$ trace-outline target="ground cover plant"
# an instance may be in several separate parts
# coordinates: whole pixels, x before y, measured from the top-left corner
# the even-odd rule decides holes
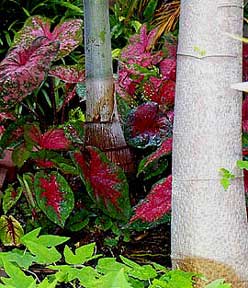
[[[68,237],[52,235],[40,235],[40,227],[24,235],[20,239],[21,247],[8,252],[0,252],[0,267],[4,269],[5,275],[1,277],[1,282],[0,287],[14,288],[18,282],[18,287],[38,287],[42,288],[55,287],[60,287],[63,282],[69,287],[76,287],[95,288],[99,287],[108,288],[114,287],[131,288],[143,288],[147,287],[151,288],[182,287],[189,288],[194,287],[195,279],[202,279],[202,281],[207,281],[202,276],[197,274],[178,270],[169,270],[165,267],[156,263],[152,262],[148,264],[141,265],[122,256],[117,259],[113,257],[104,257],[96,249],[95,243],[91,243],[86,245],[72,248],[64,244],[62,250],[58,248],[67,241]],[[205,286],[207,288],[225,288],[232,287],[228,284],[224,284],[224,279],[219,279]],[[41,267],[48,273],[47,277],[39,273]],[[62,262],[62,256],[65,260]]]

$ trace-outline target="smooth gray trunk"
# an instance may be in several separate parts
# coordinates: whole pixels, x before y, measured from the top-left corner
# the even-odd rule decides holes
[[[104,152],[111,161],[116,163],[122,167],[126,172],[133,172],[133,160],[129,149],[126,144],[119,120],[116,106],[113,74],[111,48],[111,40],[109,18],[109,4],[108,0],[84,0],[84,25],[86,82],[86,118],[85,141],[86,145],[90,145],[98,147]]]
[[[248,287],[248,231],[242,171],[236,168],[236,161],[242,158],[241,129],[241,116],[242,94],[230,88],[231,84],[242,82],[242,43],[227,36],[225,32],[238,35],[242,35],[243,12],[241,0],[207,0],[203,1],[195,0],[181,0],[181,9],[177,69],[177,77],[173,147],[173,186],[172,209],[172,259],[174,267],[179,267],[185,270],[203,273],[210,279],[223,277],[232,282],[234,287]],[[221,185],[219,171],[222,167],[228,169],[237,176],[226,192]]]

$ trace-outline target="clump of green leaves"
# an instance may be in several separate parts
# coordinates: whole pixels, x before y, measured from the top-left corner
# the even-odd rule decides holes
[[[187,288],[193,288],[195,277],[202,277],[194,273],[186,272],[178,270],[169,270],[165,267],[156,263],[152,263],[141,265],[125,257],[120,256],[120,260],[108,257],[104,257],[100,254],[96,254],[96,249],[95,242],[73,249],[65,245],[62,253],[56,248],[70,239],[68,237],[49,235],[39,235],[41,227],[21,236],[20,241],[25,249],[14,249],[8,252],[0,252],[0,267],[3,268],[6,275],[0,278],[1,282],[0,287],[13,288],[17,287],[20,288],[49,288],[58,287],[62,283],[66,283],[72,287],[77,287],[78,283],[80,287],[91,288],[95,288],[99,287],[106,288],[112,288],[116,287],[125,288],[160,288],[173,287],[178,288],[182,287]],[[205,288],[228,288],[232,286],[225,284],[223,279],[219,279],[209,284]],[[33,269],[34,265],[39,267],[46,276],[39,276],[35,269]]]

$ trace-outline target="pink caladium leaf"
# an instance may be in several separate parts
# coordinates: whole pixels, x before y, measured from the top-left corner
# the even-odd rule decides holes
[[[243,43],[243,81],[246,82],[248,81],[248,45],[247,43]]]
[[[128,185],[126,177],[122,169],[115,164],[109,161],[105,155],[98,149],[89,145],[84,153],[76,152],[74,156],[75,163],[77,164],[89,195],[102,211],[113,218],[125,220],[129,218],[131,208],[128,193]]]
[[[162,79],[165,80],[169,80],[176,81],[176,60],[174,59],[168,59],[170,58],[162,60],[159,64],[160,71],[162,75]]]
[[[63,81],[67,83],[76,84],[80,82],[84,82],[85,80],[85,72],[83,68],[77,65],[69,66],[65,66],[59,65],[61,66],[55,66],[49,71],[49,75],[52,76],[56,77]]]
[[[137,64],[144,67],[148,67],[154,65],[155,65],[160,61],[162,60],[162,56],[161,52],[160,52],[153,54],[150,51],[153,45],[154,40],[156,35],[156,29],[154,29],[148,33],[146,25],[143,25],[140,29],[140,33],[137,35],[132,36],[129,41],[129,45],[126,46],[122,51],[121,57],[123,61],[127,62],[129,64]]]
[[[2,206],[4,214],[7,214],[10,209],[15,205],[20,198],[22,194],[23,190],[21,187],[17,188],[17,189],[12,185],[8,185],[7,189],[5,189],[5,190],[2,197]]]
[[[130,111],[127,118],[124,128],[125,137],[128,144],[136,148],[156,147],[161,145],[162,140],[171,136],[172,129],[172,125],[170,121],[166,116],[166,115],[160,112],[158,104],[154,102],[147,102]]]
[[[130,220],[131,223],[137,220],[141,220],[143,222],[154,222],[159,220],[168,213],[170,212],[171,208],[172,181],[172,177],[171,175],[164,179],[163,179],[152,186],[151,190],[144,200],[143,200],[136,206],[134,210],[134,214]]]
[[[16,119],[16,118],[12,113],[8,112],[0,112],[0,122],[3,122],[7,120],[11,120],[15,121]]]
[[[74,207],[74,196],[73,192],[64,177],[57,172],[54,171],[49,174],[47,174],[43,171],[36,173],[34,181],[34,190],[37,203],[40,208],[51,221],[52,221],[63,228],[66,220],[69,216]]]
[[[60,48],[56,58],[56,60],[66,56],[82,43],[82,19],[75,19],[63,22],[64,23],[58,24],[51,32],[51,20],[47,18],[39,16],[34,16],[29,18],[28,18],[23,27],[17,34],[14,40],[14,45],[27,45],[33,40],[38,37],[45,36],[48,40],[53,41],[59,41],[60,45]]]
[[[167,166],[164,162],[164,161],[161,163],[162,169],[159,169],[158,164],[159,160],[172,153],[172,137],[169,138],[165,139],[162,143],[160,147],[157,148],[157,150],[140,161],[138,168],[138,175],[143,172],[144,173],[149,173],[152,167],[153,168],[155,165],[155,175],[154,174],[154,172],[150,174],[153,176],[157,175],[162,173],[167,167]],[[148,179],[151,178],[150,176]]]
[[[31,45],[25,48],[21,46],[16,47],[9,51],[5,59],[0,64],[0,99],[1,109],[9,107],[21,101],[29,94],[41,84],[44,79],[46,74],[50,67],[53,60],[57,53],[59,46],[58,42],[53,42],[47,41],[47,38],[41,37],[34,40]]]

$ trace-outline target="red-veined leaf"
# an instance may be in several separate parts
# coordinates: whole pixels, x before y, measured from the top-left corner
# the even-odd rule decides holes
[[[171,175],[164,179],[163,179],[152,186],[150,193],[136,206],[134,210],[134,214],[129,222],[132,222],[139,219],[144,222],[153,222],[157,221],[170,211],[171,207],[171,203],[172,181],[172,177]]]
[[[244,133],[248,133],[248,96],[246,96],[243,102],[242,107],[242,125],[243,131]]]
[[[4,214],[8,214],[7,213],[16,203],[19,199],[22,194],[23,190],[21,187],[17,188],[17,189],[12,186],[13,185],[9,185],[5,191],[4,190],[2,202],[3,210]]]
[[[0,218],[0,239],[1,241],[4,245],[17,246],[21,244],[20,242],[20,238],[25,234],[21,225],[14,217],[10,215],[11,216],[2,215]]]
[[[154,152],[143,159],[141,161],[139,164],[138,171],[138,175],[142,172],[146,172],[147,168],[153,164],[158,162],[160,158],[165,156],[171,153],[172,151],[172,138],[169,138],[164,140],[159,148]],[[162,163],[161,165],[163,165]]]
[[[53,41],[59,41],[60,45],[60,48],[58,53],[56,59],[57,60],[67,55],[77,47],[82,41],[82,19],[75,19],[63,22],[55,27],[53,31],[51,31],[51,23],[50,19],[44,17],[38,16],[34,16],[27,19],[24,26],[17,34],[14,41],[14,45],[26,45],[36,38],[41,36],[45,36],[48,40]]]
[[[39,144],[41,148],[45,149],[60,150],[68,150],[70,146],[70,142],[66,137],[63,129],[51,129],[43,134],[41,138],[41,140]]]
[[[74,195],[69,185],[63,176],[58,173],[54,171],[47,175],[43,170],[35,175],[34,185],[36,200],[40,208],[46,215],[50,220],[62,227],[64,226],[66,220],[69,216],[74,206]]]
[[[127,118],[124,129],[126,139],[128,144],[134,147],[139,148],[146,148],[152,146],[160,146],[163,139],[169,137],[172,131],[171,123],[165,114],[160,113],[158,104],[154,102],[147,102],[130,111]]]
[[[113,163],[108,160],[104,153],[103,153],[98,149],[94,147],[88,146],[84,153],[76,152],[74,155],[74,159],[80,170],[82,178],[86,186],[87,191],[91,197],[97,204],[100,209],[112,217],[119,219],[127,219],[130,214],[130,203],[128,193],[128,186],[127,182],[126,177],[122,169]]]
[[[58,42],[49,42],[46,38],[42,37],[34,40],[31,45],[25,48],[21,46],[16,47],[11,50],[6,57],[0,64],[0,102],[2,109],[21,101],[36,88],[38,88],[50,67],[52,61],[57,53],[59,45]]]

